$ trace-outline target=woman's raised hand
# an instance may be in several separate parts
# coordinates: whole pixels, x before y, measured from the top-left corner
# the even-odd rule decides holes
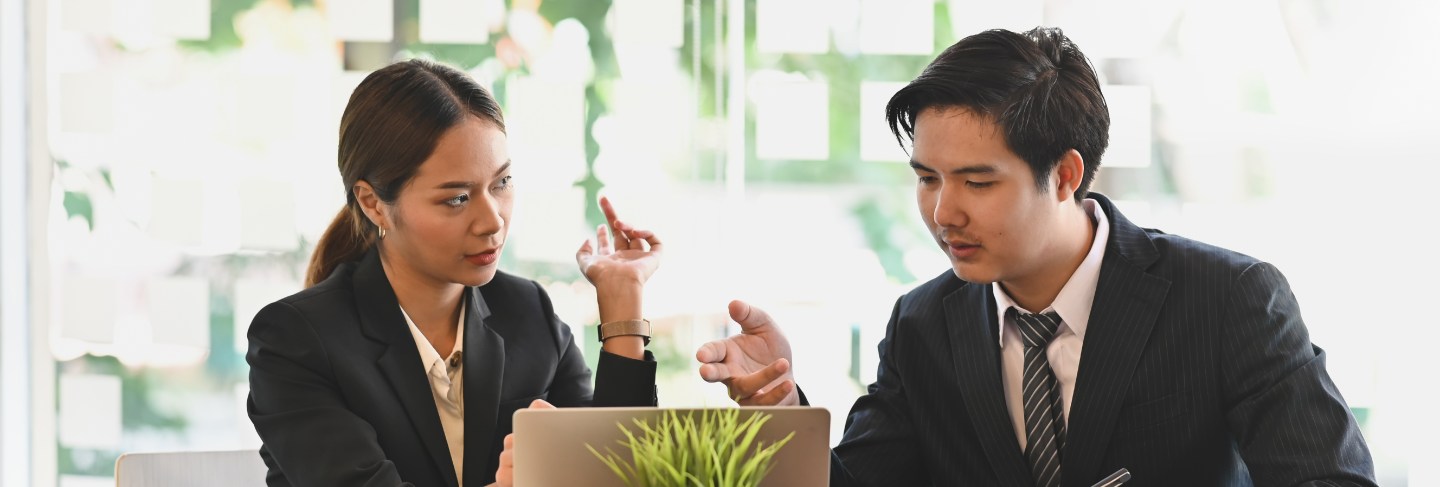
[[[590,282],[598,288],[607,285],[645,284],[658,267],[663,246],[659,238],[651,231],[638,229],[619,219],[608,198],[600,197],[600,205],[608,223],[609,232],[606,225],[597,226],[596,242],[587,240],[576,253],[576,260],[582,272]]]

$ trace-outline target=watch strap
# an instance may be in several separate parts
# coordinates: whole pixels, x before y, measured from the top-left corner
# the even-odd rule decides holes
[[[617,336],[641,336],[647,345],[650,341],[651,325],[649,321],[644,319],[635,319],[633,320],[624,320],[606,323],[601,324],[598,329],[599,340],[603,342],[609,338]]]

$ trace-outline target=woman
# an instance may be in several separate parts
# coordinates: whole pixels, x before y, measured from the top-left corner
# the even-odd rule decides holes
[[[248,413],[264,444],[260,450],[271,486],[485,485],[494,480],[513,412],[539,399],[561,406],[654,406],[655,362],[647,350],[648,322],[641,320],[641,288],[656,268],[662,246],[654,234],[618,222],[607,200],[600,201],[614,233],[613,247],[603,225],[597,232],[597,246],[587,241],[575,255],[583,273],[596,287],[604,342],[593,393],[589,373],[568,326],[556,318],[547,295],[537,283],[496,271],[496,265],[507,235],[514,192],[501,110],[488,92],[459,70],[415,59],[390,65],[369,75],[354,91],[341,119],[338,165],[349,199],[322,238],[311,260],[305,290],[263,308],[249,328],[250,395]]]

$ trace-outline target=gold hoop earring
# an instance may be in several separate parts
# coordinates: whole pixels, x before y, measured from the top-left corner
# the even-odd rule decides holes
[[[386,234],[386,230],[382,227],[378,228],[378,235],[380,239],[384,238]]]

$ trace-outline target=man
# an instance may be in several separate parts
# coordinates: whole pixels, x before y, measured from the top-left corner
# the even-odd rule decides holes
[[[920,213],[954,268],[898,299],[881,345],[877,380],[850,411],[843,440],[832,452],[832,485],[990,485],[1089,486],[1124,467],[1134,476],[1126,485],[1374,485],[1372,460],[1353,417],[1324,368],[1325,352],[1311,344],[1289,284],[1275,267],[1245,255],[1137,226],[1126,219],[1105,196],[1088,192],[1108,140],[1109,115],[1092,65],[1059,30],[1039,28],[1022,34],[997,29],[966,38],[945,51],[888,103],[887,118],[896,137],[910,136]],[[729,307],[743,334],[707,344],[696,353],[704,380],[725,383],[740,404],[803,404],[790,373],[788,342],[765,312],[736,301]]]

